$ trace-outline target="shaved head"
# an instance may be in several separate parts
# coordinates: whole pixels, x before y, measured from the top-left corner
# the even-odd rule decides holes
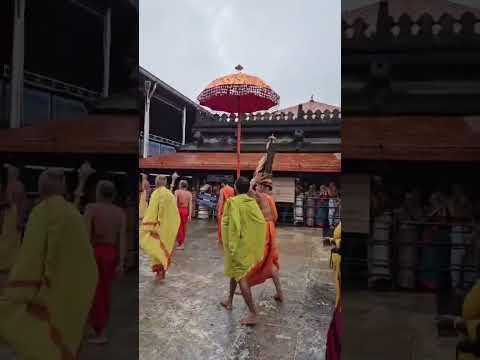
[[[162,175],[158,175],[155,180],[155,186],[157,187],[166,186],[167,184],[167,177]]]
[[[49,168],[40,175],[38,184],[39,192],[41,197],[46,197],[58,195],[64,195],[66,188],[64,171],[62,169],[54,168]]]

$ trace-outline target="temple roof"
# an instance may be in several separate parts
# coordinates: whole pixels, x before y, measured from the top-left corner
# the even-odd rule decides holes
[[[38,153],[105,154],[129,154],[136,155],[138,151],[138,115],[90,115],[84,117],[67,120],[47,122],[45,125],[15,129],[0,130],[0,152],[5,153],[23,152]]]
[[[146,169],[205,170],[230,171],[235,171],[236,167],[236,153],[221,153],[217,152],[205,153],[180,152],[180,153],[167,154],[155,157],[139,160],[139,168]],[[273,172],[299,172],[322,173],[336,173],[341,172],[341,158],[340,154],[326,153],[276,153],[273,165]],[[241,156],[241,170],[248,171],[254,171],[264,153],[243,153]]]
[[[385,116],[378,118],[368,118],[354,117],[344,121],[342,125],[342,153],[344,160],[350,159],[363,160],[388,160],[442,162],[480,162],[480,129],[478,117],[470,119],[458,116]]]
[[[471,7],[447,0],[388,0],[388,13],[397,22],[401,15],[406,14],[414,21],[418,20],[422,15],[426,13],[432,16],[434,20],[438,20],[443,14],[448,14],[457,19],[461,17],[465,12],[470,12],[480,18],[480,8]],[[353,24],[357,18],[361,18],[369,27],[366,32],[370,34],[376,32],[377,19],[381,1],[380,0],[375,3],[354,9],[342,12],[342,20],[349,24]]]
[[[273,114],[278,114],[283,113],[288,114],[289,112],[293,114],[294,117],[297,117],[301,108],[305,114],[310,110],[313,114],[317,111],[324,112],[327,110],[332,112],[332,111],[336,110],[340,111],[340,108],[336,106],[323,103],[313,100],[313,95],[312,99],[306,102],[293,106],[278,110],[273,112]]]

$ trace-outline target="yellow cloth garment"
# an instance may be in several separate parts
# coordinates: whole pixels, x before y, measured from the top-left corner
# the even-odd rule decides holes
[[[0,340],[10,345],[23,360],[60,360],[73,359],[77,354],[96,289],[98,276],[96,263],[83,218],[75,207],[58,195],[41,201],[33,210],[28,221],[22,246],[0,299]]]
[[[224,249],[224,259],[225,275],[238,281],[246,276],[252,268],[262,260],[264,255],[266,236],[266,221],[255,199],[245,194],[242,194],[231,198],[225,203],[222,220],[222,237]]]
[[[141,220],[144,218],[145,214],[146,211],[148,207],[147,198],[147,193],[144,189],[144,191],[140,192],[139,203],[139,219]]]
[[[337,306],[340,300],[340,294],[341,290],[340,277],[341,255],[336,253],[332,253],[331,266],[334,271],[335,284],[336,288],[336,299],[335,306]],[[339,249],[341,242],[341,223],[335,227],[333,239],[335,243],[336,248]]]
[[[464,300],[462,314],[463,319],[466,323],[469,337],[472,342],[477,341],[477,328],[480,323],[480,280],[478,280],[473,287],[467,295]]]
[[[15,261],[17,253],[19,249],[20,245],[20,236],[19,232],[17,228],[17,211],[15,205],[12,204],[9,208],[6,208],[3,218],[3,226],[1,223],[0,234],[0,271],[9,271]]]
[[[139,236],[140,246],[152,259],[153,266],[161,265],[166,271],[170,264],[170,260],[180,224],[180,218],[175,197],[171,192],[164,187],[160,187],[152,193],[149,204],[142,223]]]

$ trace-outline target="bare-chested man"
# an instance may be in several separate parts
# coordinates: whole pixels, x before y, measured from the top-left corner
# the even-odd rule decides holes
[[[265,180],[255,184],[255,178],[251,182],[251,188],[249,195],[255,198],[267,223],[266,231],[265,254],[263,261],[250,272],[247,278],[248,285],[251,287],[262,283],[271,278],[273,281],[277,292],[273,299],[283,302],[283,294],[279,278],[279,259],[278,250],[275,233],[275,224],[278,218],[278,214],[275,202],[271,194],[272,184],[271,180]]]
[[[113,204],[115,193],[115,185],[109,181],[100,181],[97,186],[96,195],[96,202],[91,204],[87,205],[84,215],[88,231],[95,253],[98,268],[99,278],[94,303],[90,315],[90,324],[94,331],[96,336],[89,341],[98,344],[102,344],[107,342],[106,329],[109,317],[111,304],[111,293],[112,283],[117,272],[121,274],[124,268],[126,252],[126,218],[123,209]]]
[[[185,180],[181,180],[179,186],[179,190],[175,190],[175,196],[180,217],[180,225],[177,236],[177,249],[182,250],[184,249],[184,244],[186,233],[187,223],[191,222],[193,205],[192,202],[192,193],[188,189],[188,182]]]

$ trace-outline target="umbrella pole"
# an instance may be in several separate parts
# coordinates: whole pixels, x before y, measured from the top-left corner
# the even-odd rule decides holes
[[[241,144],[240,146],[241,138],[241,127],[240,114],[238,114],[237,131],[237,178],[241,177],[240,176],[240,162]]]

